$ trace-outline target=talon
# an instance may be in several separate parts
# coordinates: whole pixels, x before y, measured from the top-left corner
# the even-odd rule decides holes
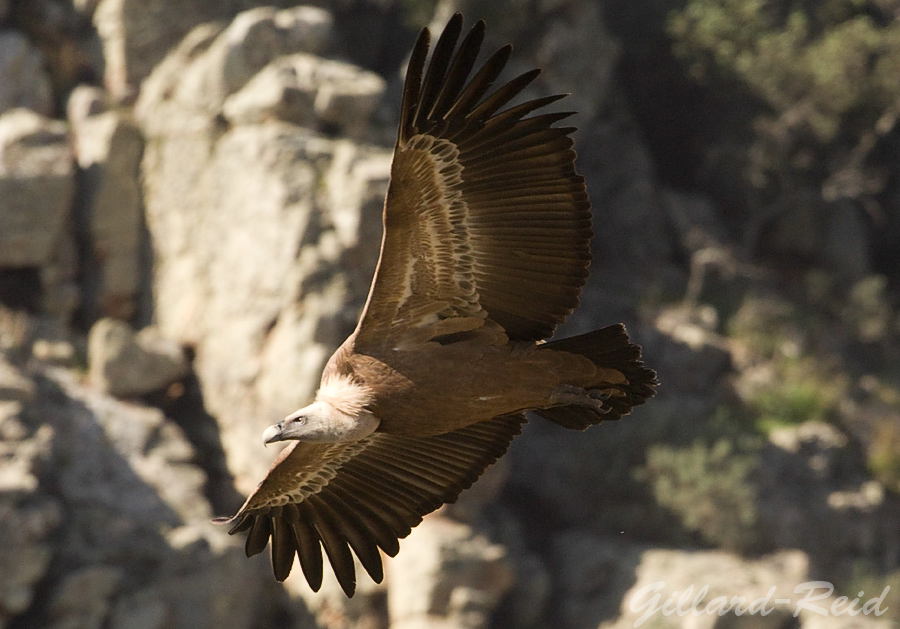
[[[574,406],[587,407],[599,414],[606,414],[612,411],[612,408],[604,404],[615,392],[608,389],[601,390],[597,389],[591,390],[586,390],[582,388],[569,385],[562,385],[556,392],[554,399],[555,404],[561,406]]]
[[[557,388],[552,397],[554,404],[563,406],[570,405],[584,405],[585,398],[587,397],[587,391],[582,388],[569,385],[562,385]]]

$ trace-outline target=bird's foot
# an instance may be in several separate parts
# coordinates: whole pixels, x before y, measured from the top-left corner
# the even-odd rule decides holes
[[[600,414],[608,413],[611,409],[604,403],[610,398],[610,391],[596,389],[590,390],[570,385],[561,385],[554,394],[552,398],[555,403],[554,406],[576,406],[589,408],[594,411]]]

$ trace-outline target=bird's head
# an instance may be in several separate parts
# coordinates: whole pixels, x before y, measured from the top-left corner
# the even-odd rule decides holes
[[[289,440],[295,440],[313,442],[341,442],[358,440],[372,433],[378,425],[379,421],[372,413],[365,409],[360,409],[358,413],[352,414],[345,413],[328,402],[317,401],[289,415],[283,420],[267,428],[262,435],[265,444]]]

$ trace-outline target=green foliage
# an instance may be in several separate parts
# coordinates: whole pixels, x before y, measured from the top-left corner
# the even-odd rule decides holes
[[[873,275],[859,281],[851,288],[848,297],[840,315],[844,322],[855,332],[858,339],[865,342],[872,342],[882,340],[887,336],[898,331],[893,328],[900,328],[900,319],[895,319],[894,310],[890,302],[887,292],[887,279],[880,275]]]
[[[732,441],[721,439],[710,446],[700,441],[681,448],[663,444],[651,446],[648,451],[646,464],[636,472],[636,476],[651,486],[657,502],[677,515],[686,529],[696,532],[708,543],[726,548],[739,550],[752,548],[756,539],[757,510],[756,505],[756,489],[749,477],[757,462],[753,453],[737,452]]]
[[[738,91],[744,91],[747,108],[761,111],[751,125],[756,139],[748,149],[745,175],[755,186],[782,195],[802,185],[822,186],[828,197],[855,196],[871,192],[877,178],[864,163],[877,138],[896,126],[900,105],[900,21],[891,18],[890,8],[869,0],[824,0],[820,2],[761,0],[689,0],[684,7],[669,14],[668,32],[674,41],[674,51],[697,82],[731,84]],[[854,185],[840,185],[853,179]]]
[[[748,295],[741,307],[726,326],[730,335],[740,346],[747,362],[756,365],[743,380],[739,387],[748,411],[754,416],[754,423],[760,431],[766,433],[775,427],[800,424],[809,421],[834,421],[837,416],[841,399],[848,391],[847,377],[838,365],[817,350],[818,337],[828,336],[827,315],[804,306],[802,299],[793,304],[772,295],[762,296]]]
[[[876,434],[871,446],[870,450],[867,454],[867,463],[872,474],[882,483],[896,492],[900,492],[900,427],[894,422],[883,422],[876,427]]]
[[[879,378],[871,374],[863,378],[863,386],[868,395],[860,409],[867,421],[869,438],[865,442],[867,464],[870,472],[878,481],[895,492],[900,493],[900,389],[896,383],[900,380],[895,372]]]
[[[832,421],[841,396],[845,389],[841,378],[830,374],[820,373],[814,361],[800,359],[798,360],[786,360],[773,366],[774,376],[768,385],[758,388],[750,400],[751,406],[758,416],[757,422],[760,428],[767,432],[774,427],[785,425],[795,425],[810,421]]]
[[[772,296],[760,295],[746,295],[743,302],[732,317],[726,322],[725,327],[728,336],[741,342],[752,352],[762,358],[769,359],[796,355],[803,340],[799,313],[794,305],[785,300]]]
[[[701,75],[718,70],[743,81],[775,110],[780,111],[802,107],[810,126],[821,140],[831,140],[840,128],[841,117],[855,108],[882,108],[894,103],[900,95],[900,23],[878,26],[869,15],[861,14],[867,3],[855,0],[825,2],[815,11],[806,3],[787,3],[790,7],[786,12],[780,9],[785,3],[762,0],[690,0],[684,10],[671,15],[669,30],[676,40],[676,52],[689,63],[696,74]]]

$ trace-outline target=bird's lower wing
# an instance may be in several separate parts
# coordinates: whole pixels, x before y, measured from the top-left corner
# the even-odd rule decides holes
[[[363,440],[346,444],[318,444],[298,442],[287,447],[254,493],[231,520],[231,533],[248,531],[246,550],[248,557],[263,551],[271,538],[273,567],[277,580],[286,579],[297,556],[309,585],[317,591],[321,585],[323,573],[322,550],[323,546],[340,585],[349,597],[355,592],[356,576],[351,548],[376,583],[383,579],[383,569],[379,548],[392,557],[399,551],[399,543],[427,514],[444,504],[455,501],[461,492],[472,485],[485,469],[505,453],[512,439],[519,433],[526,417],[521,413],[499,417],[445,434],[427,437],[409,437],[377,433]]]

